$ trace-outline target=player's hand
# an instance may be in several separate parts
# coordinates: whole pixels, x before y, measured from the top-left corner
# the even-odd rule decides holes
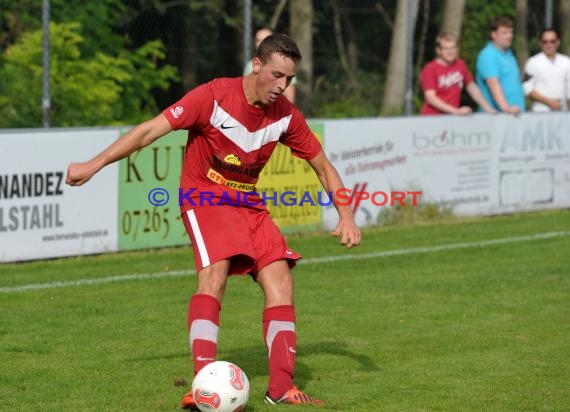
[[[483,110],[487,113],[492,114],[496,114],[497,112],[497,110],[490,106],[483,108]]]
[[[511,105],[513,106],[509,106],[505,112],[516,116],[520,114],[521,112],[520,108],[516,105]]]
[[[68,166],[66,180],[66,184],[73,186],[80,186],[89,181],[91,177],[95,174],[97,170],[91,165],[87,162],[88,163],[72,163]]]
[[[548,105],[552,110],[557,111],[561,110],[562,108],[561,102],[559,100],[553,99],[549,99],[549,101]]]
[[[467,106],[461,106],[463,107],[459,107],[456,112],[457,115],[468,115],[472,113],[472,111],[471,107]]]
[[[353,217],[348,218],[341,218],[335,229],[332,233],[332,236],[336,237],[340,237],[340,244],[350,249],[351,248],[360,244],[361,240],[361,233],[354,221]]]

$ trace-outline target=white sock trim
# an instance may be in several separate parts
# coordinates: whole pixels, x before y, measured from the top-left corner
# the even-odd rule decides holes
[[[268,328],[267,334],[266,341],[269,353],[269,358],[271,355],[271,351],[273,342],[278,333],[284,331],[290,331],[295,333],[295,323],[288,321],[270,321]]]
[[[194,340],[198,339],[205,340],[217,343],[217,339],[219,330],[219,326],[211,321],[203,319],[195,319],[191,324],[189,335],[190,348],[192,348]]]

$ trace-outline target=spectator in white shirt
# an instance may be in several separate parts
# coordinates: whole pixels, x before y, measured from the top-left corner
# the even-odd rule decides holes
[[[541,112],[567,110],[570,97],[570,58],[557,52],[560,45],[560,37],[558,33],[555,29],[550,28],[542,30],[539,39],[542,51],[527,60],[523,76],[524,81],[523,86],[525,94],[532,100],[532,105],[531,110],[534,112]]]

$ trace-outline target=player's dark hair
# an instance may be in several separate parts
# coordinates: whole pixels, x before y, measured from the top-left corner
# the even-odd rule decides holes
[[[543,35],[548,32],[552,32],[556,34],[557,39],[560,39],[560,34],[557,29],[550,27],[548,27],[541,30],[538,37],[539,40],[542,40]]]
[[[505,16],[499,16],[493,19],[490,24],[489,29],[492,32],[497,31],[499,27],[515,28],[514,27],[514,20],[509,16],[503,15]]]
[[[256,52],[255,57],[259,58],[264,63],[266,63],[268,59],[274,52],[291,59],[297,64],[302,58],[301,54],[296,43],[287,35],[276,33],[265,38],[260,44]]]

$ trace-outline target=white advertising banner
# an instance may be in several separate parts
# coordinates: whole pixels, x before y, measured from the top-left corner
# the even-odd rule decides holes
[[[339,173],[347,190],[343,195],[354,195],[354,192],[366,192],[370,193],[387,192],[408,188],[412,190],[418,188],[412,181],[408,182],[404,175],[409,168],[410,156],[410,140],[401,138],[401,134],[405,126],[405,122],[400,119],[354,119],[352,120],[331,120],[325,122],[325,142],[324,149],[327,155]],[[373,203],[381,203],[386,199],[372,195],[372,199],[362,200],[358,202],[354,201],[352,205],[358,225],[374,224],[381,208]],[[323,221],[326,228],[333,228],[337,221],[337,215],[332,205],[325,208],[323,215]]]
[[[482,215],[570,207],[570,116],[566,113],[525,114],[520,116],[475,114],[470,116],[435,116],[400,118],[377,118],[321,121],[324,129],[324,149],[346,184],[338,200],[353,207],[358,225],[377,224],[381,211],[398,205],[412,207],[419,202],[434,203],[450,207],[456,215]],[[119,182],[119,163],[105,167],[84,187],[65,186],[66,167],[72,161],[83,161],[92,157],[119,137],[119,129],[52,129],[48,130],[0,131],[0,262],[5,262],[98,253],[118,250]],[[327,230],[335,226],[338,216],[330,205],[323,210],[323,222]]]
[[[521,118],[499,123],[496,128],[497,142],[494,146],[493,161],[494,174],[490,213],[506,213],[519,211],[566,207],[570,207],[570,115],[566,113],[538,113],[525,115]]]
[[[7,131],[0,133],[0,262],[4,262],[97,253],[117,250],[118,167],[114,165],[108,166],[96,175],[85,187],[72,187],[65,185],[67,167],[70,162],[88,160],[118,138],[117,130],[75,130],[71,129],[61,130],[54,129],[46,132],[30,131],[15,132]]]
[[[457,215],[479,215],[570,206],[570,115],[558,113],[554,114],[527,114],[517,117],[506,115],[438,116],[383,119],[333,120],[325,122],[325,151],[338,170],[350,195],[360,192],[367,192],[351,203],[359,225],[375,224],[382,208],[400,205],[412,207],[416,201],[436,203],[450,207]],[[324,226],[330,228],[336,224],[336,214],[331,206],[324,211]]]

